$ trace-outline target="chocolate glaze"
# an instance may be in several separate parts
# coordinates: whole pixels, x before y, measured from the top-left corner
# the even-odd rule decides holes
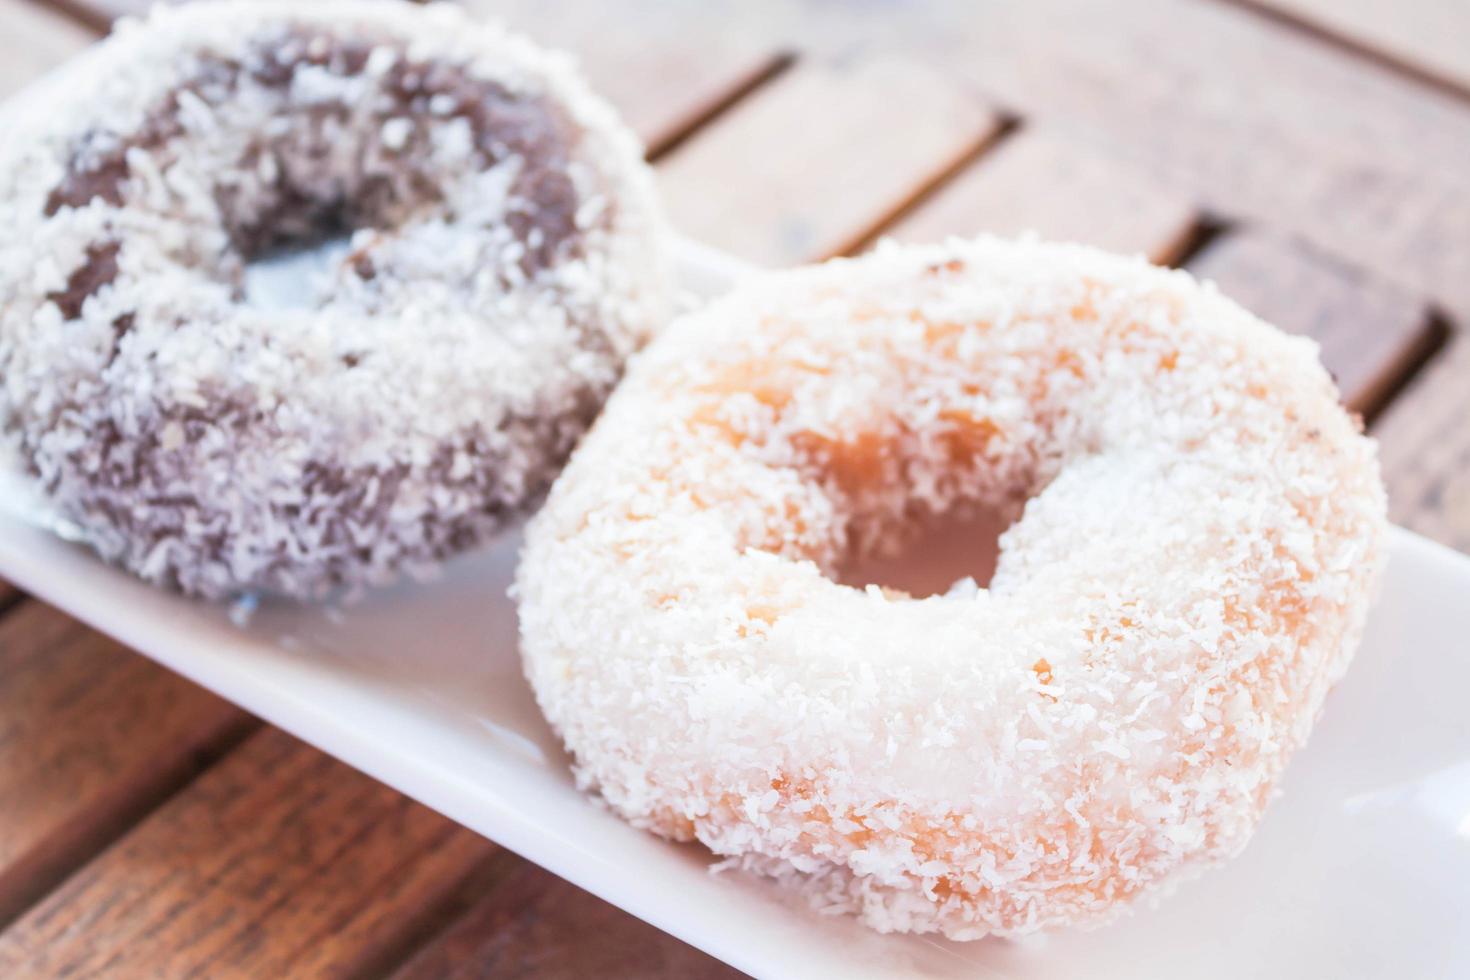
[[[116,240],[90,244],[86,250],[84,263],[71,273],[62,291],[48,294],[48,299],[57,305],[66,319],[71,320],[80,316],[85,300],[116,279],[119,271],[118,258],[121,247]]]

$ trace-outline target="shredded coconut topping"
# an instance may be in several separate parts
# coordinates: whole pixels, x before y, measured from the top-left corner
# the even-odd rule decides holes
[[[100,553],[146,578],[212,597],[258,588],[306,597],[431,569],[440,558],[478,544],[538,499],[620,375],[624,360],[661,322],[669,298],[662,221],[637,141],[565,60],[443,4],[424,8],[386,0],[258,1],[158,8],[146,22],[127,22],[78,66],[54,100],[10,137],[0,168],[0,329],[3,425],[57,510]],[[313,241],[348,231],[351,248],[311,309],[262,309],[243,302],[245,263],[280,245]]]
[[[874,927],[966,938],[1104,921],[1128,903],[1238,852],[1355,649],[1384,556],[1385,502],[1373,444],[1343,408],[1311,341],[1284,335],[1188,276],[1076,246],[985,239],[900,249],[764,277],[672,325],[636,362],[531,524],[517,582],[525,666],[543,709],[574,755],[580,782],[637,825],[677,839],[698,839],[734,864],[782,879],[828,909],[856,912]],[[922,515],[964,507],[1015,508],[991,585],[922,599],[837,584],[833,571],[856,551],[894,546]]]

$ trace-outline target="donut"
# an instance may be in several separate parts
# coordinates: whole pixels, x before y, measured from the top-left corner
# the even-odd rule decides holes
[[[634,824],[669,838],[700,841],[734,867],[780,879],[828,910],[854,911],[879,931],[939,932],[956,940],[1099,922],[1240,850],[1355,649],[1384,557],[1386,504],[1373,444],[1343,408],[1310,340],[1286,336],[1187,275],[1078,246],[984,238],[905,248],[760,277],[670,326],[643,352],[531,522],[516,582],[525,670],[546,715],[573,755],[577,779]],[[1005,513],[994,578],[925,597],[838,582],[849,561],[900,547],[926,519]]]
[[[146,579],[209,598],[256,592],[315,598],[433,570],[443,559],[476,546],[538,501],[621,373],[624,360],[663,321],[670,291],[662,218],[638,142],[567,61],[445,4],[423,8],[393,0],[233,1],[157,9],[145,22],[127,22],[46,94],[45,103],[9,133],[0,172],[0,423],[56,519],[103,556]],[[253,303],[243,288],[254,260],[347,235],[342,255],[299,309]]]

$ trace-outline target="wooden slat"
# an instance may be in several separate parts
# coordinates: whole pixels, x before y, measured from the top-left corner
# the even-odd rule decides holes
[[[1022,128],[929,197],[884,234],[906,241],[935,241],[950,235],[968,235],[984,231],[1007,235],[1033,231],[1048,239],[1082,242],[1126,254],[1145,254],[1153,261],[1166,264],[1178,258],[1194,238],[1201,218],[1189,201],[1093,146],[1047,131]]]
[[[902,24],[922,20],[925,37],[941,37],[951,59],[1008,110],[1076,132],[1176,184],[1225,219],[1245,218],[1286,228],[1309,239],[1317,248],[1423,293],[1464,318],[1470,310],[1470,137],[1470,116],[1463,99],[1447,96],[1252,13],[1223,3],[1144,0],[1109,5],[1087,0],[1038,0],[1024,4],[937,4],[932,17],[885,18],[888,45],[903,45]]]
[[[1415,73],[1441,80],[1470,93],[1470,5],[1463,0],[1308,0],[1240,0],[1250,6],[1279,14],[1366,52],[1370,52]]]
[[[655,155],[740,93],[775,71],[786,59],[778,43],[709,16],[701,4],[661,4],[547,3],[543,0],[466,0],[466,5],[478,13],[495,17],[541,43],[568,50],[578,58],[591,83],[619,109]]]
[[[855,247],[925,188],[974,154],[1000,128],[1000,117],[969,90],[929,68],[893,59],[845,67],[797,66],[745,100],[660,162],[659,179],[672,220],[682,232],[756,262],[781,265],[828,256]],[[900,127],[902,138],[889,138],[886,131]]]
[[[1379,440],[1381,461],[1389,491],[1390,515],[1395,521],[1460,550],[1470,552],[1470,337],[1457,336],[1443,353],[1397,397],[1371,430]]]
[[[524,863],[466,915],[420,951],[394,976],[394,980],[467,980],[473,978],[536,977],[540,980],[579,980],[590,977],[664,977],[691,980],[738,977],[742,974],[536,867]]]
[[[36,601],[26,601],[0,619],[0,922],[4,922],[151,805],[187,779],[246,731],[252,721],[239,710]]]
[[[1323,363],[1336,375],[1345,403],[1369,414],[1381,406],[1386,396],[1438,341],[1436,325],[1426,303],[1406,292],[1384,283],[1365,271],[1344,266],[1294,241],[1248,230],[1219,237],[1187,264],[1196,275],[1216,282],[1222,291],[1268,321],[1288,331],[1309,335],[1321,343]]]
[[[64,60],[91,41],[91,35],[72,21],[26,0],[0,0],[0,98],[8,96],[39,74]]]
[[[274,729],[253,737],[0,934],[0,975],[11,978],[79,975],[148,976],[322,976],[360,973],[396,963],[495,851],[491,843]]]

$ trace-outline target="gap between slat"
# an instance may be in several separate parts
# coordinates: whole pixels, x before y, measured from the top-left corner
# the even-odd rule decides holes
[[[1249,13],[1283,29],[1354,57],[1376,68],[1448,96],[1470,103],[1470,84],[1443,72],[1438,68],[1416,63],[1390,49],[1354,35],[1350,30],[1274,4],[1267,0],[1212,0],[1217,3]]]
[[[839,255],[854,255],[869,249],[940,194],[958,178],[992,155],[1020,132],[1024,124],[1021,117],[1004,109],[997,109],[995,127],[978,137],[970,151],[958,159],[947,169],[934,175],[930,180],[915,187],[912,196],[896,205],[893,210],[848,246],[839,251]]]
[[[1155,263],[1177,262],[1215,232],[1214,225],[1190,199],[1170,190],[1089,143],[1045,127],[1012,125],[976,159],[926,194],[880,233],[904,241],[935,241],[954,235],[966,237],[985,232],[1008,237],[1032,232],[1053,241],[1078,242],[1125,254],[1142,253]]]
[[[691,113],[690,117],[648,145],[646,155],[649,162],[655,162],[697,134],[706,127],[772,82],[796,64],[798,55],[790,51],[779,51],[772,54],[767,62],[752,67],[749,75],[732,79],[727,92]]]
[[[40,602],[28,601],[0,620],[0,678],[0,826],[0,922],[12,918],[100,851],[138,819],[171,796],[258,726],[254,718]]]
[[[885,58],[840,66],[803,61],[704,128],[698,137],[660,159],[657,176],[673,223],[685,234],[759,264],[783,265],[818,259],[853,250],[927,189],[975,157],[1005,124],[997,111],[944,72],[901,59]],[[902,120],[904,138],[882,138]]]
[[[1285,330],[1312,337],[1322,345],[1322,361],[1338,379],[1345,404],[1370,419],[1383,409],[1389,395],[1403,386],[1445,341],[1447,323],[1429,302],[1369,273],[1324,255],[1301,242],[1261,228],[1242,226],[1220,235],[1188,261],[1189,269],[1201,278],[1215,281],[1222,292],[1264,319]]]

